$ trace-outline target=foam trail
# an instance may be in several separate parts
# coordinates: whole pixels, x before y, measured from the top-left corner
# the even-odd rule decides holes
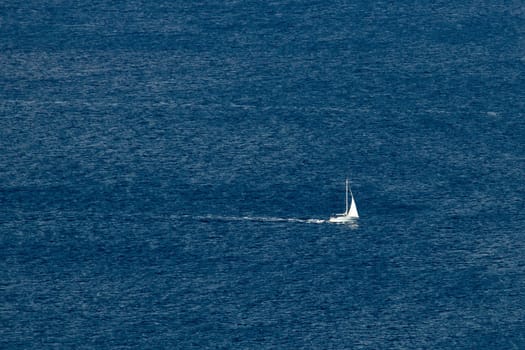
[[[293,218],[269,217],[257,216],[230,216],[210,215],[198,216],[182,215],[181,218],[189,218],[204,221],[241,221],[264,222],[286,222],[297,223],[318,224],[322,224],[327,222],[327,220],[311,218],[307,219]],[[171,218],[176,218],[176,216],[171,216]]]

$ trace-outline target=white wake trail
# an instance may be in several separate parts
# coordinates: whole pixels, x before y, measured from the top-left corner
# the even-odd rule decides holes
[[[276,217],[254,216],[228,216],[214,215],[194,216],[184,215],[180,217],[187,218],[192,218],[197,220],[206,221],[241,221],[264,222],[286,222],[295,223],[318,224],[322,224],[328,221],[323,219],[310,218],[306,219],[298,218],[286,218]]]

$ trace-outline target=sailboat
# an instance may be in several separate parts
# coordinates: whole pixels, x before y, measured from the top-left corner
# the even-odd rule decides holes
[[[334,216],[329,218],[329,222],[336,223],[342,223],[351,221],[355,221],[355,219],[359,218],[357,208],[354,197],[350,188],[348,179],[346,179],[346,183],[345,212],[341,214],[337,214]],[[351,202],[349,207],[349,193],[351,197]]]

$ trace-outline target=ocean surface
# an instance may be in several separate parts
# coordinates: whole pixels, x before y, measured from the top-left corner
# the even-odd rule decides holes
[[[525,4],[521,1],[292,1],[70,1],[4,0],[0,5],[0,349],[525,349]],[[344,210],[344,181],[349,176],[361,219],[348,225],[326,223],[331,214]]]

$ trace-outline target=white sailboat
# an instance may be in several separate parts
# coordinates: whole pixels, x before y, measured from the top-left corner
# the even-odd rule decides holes
[[[346,183],[345,212],[341,214],[337,214],[329,219],[329,222],[336,223],[342,223],[351,221],[355,221],[355,219],[359,218],[357,208],[354,197],[350,188],[348,179],[346,179]],[[351,197],[351,202],[349,207],[349,193]]]

